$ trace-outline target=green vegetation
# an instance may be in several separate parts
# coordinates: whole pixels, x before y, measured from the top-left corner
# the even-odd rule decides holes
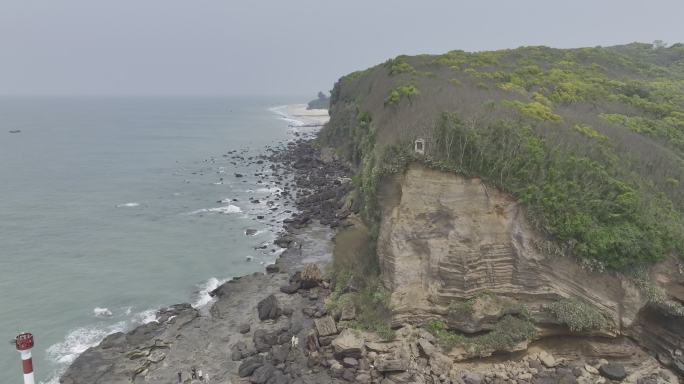
[[[435,130],[436,148],[434,156],[443,160],[444,164],[459,172],[484,177],[492,183],[516,195],[529,209],[530,217],[539,228],[550,234],[571,252],[596,260],[610,268],[619,269],[660,260],[668,251],[681,246],[682,232],[677,232],[680,227],[670,225],[676,220],[671,205],[663,204],[660,198],[646,197],[638,184],[628,184],[618,178],[619,172],[610,158],[605,158],[608,148],[596,156],[604,157],[602,162],[589,157],[569,154],[550,147],[546,141],[537,136],[529,123],[500,121],[488,126],[469,126],[453,115],[444,113]],[[583,135],[587,135],[588,129],[583,126]]]
[[[620,46],[560,50],[546,47],[529,47],[491,52],[452,51],[442,55],[400,56],[385,63],[341,78],[331,93],[332,120],[320,134],[324,144],[335,146],[356,167],[354,204],[368,226],[374,244],[381,212],[376,198],[384,176],[403,171],[409,162],[419,161],[436,169],[476,177],[511,194],[524,206],[527,217],[537,230],[548,235],[538,248],[548,254],[577,257],[585,267],[597,271],[638,269],[673,255],[684,255],[684,50],[684,45],[642,44],[637,43]],[[413,156],[412,143],[418,136],[428,141],[426,156]],[[662,301],[654,293],[653,302]]]
[[[510,350],[519,343],[531,341],[536,335],[536,330],[533,324],[527,318],[519,318],[514,316],[506,315],[496,323],[493,329],[485,334],[468,337],[461,334],[450,331],[444,323],[439,321],[431,321],[426,327],[428,331],[434,335],[439,345],[447,352],[457,346],[463,346],[467,350],[471,350],[478,354],[485,355],[497,351],[505,351]]]
[[[389,324],[390,312],[390,292],[383,287],[376,279],[373,284],[367,284],[361,292],[355,296],[355,304],[358,310],[357,318],[347,324],[351,327],[374,332],[386,341],[390,341],[394,339],[395,335]]]
[[[415,85],[402,85],[404,86],[399,86],[391,90],[389,94],[385,100],[385,105],[393,105],[397,104],[404,98],[405,98],[412,102],[412,98],[420,94],[420,92]]]
[[[661,288],[655,285],[643,277],[640,277],[635,280],[636,285],[641,289],[641,291],[645,296],[650,304],[661,308],[665,310],[665,312],[673,316],[684,317],[684,305],[669,298],[666,292]]]
[[[554,111],[550,107],[546,105],[536,101],[529,103],[523,103],[516,101],[512,102],[505,102],[505,106],[510,106],[516,109],[523,115],[541,121],[559,122],[562,121],[562,117],[552,112]]]
[[[600,311],[590,304],[574,299],[562,299],[549,305],[548,309],[555,317],[559,321],[567,325],[571,332],[581,332],[586,331],[607,329],[609,322]]]
[[[395,58],[397,59],[392,59],[388,60],[385,64],[389,69],[389,74],[390,76],[407,73],[412,74],[416,72],[414,68],[409,64],[400,58]]]
[[[467,300],[452,300],[449,304],[447,311],[450,316],[461,317],[470,316],[473,312],[475,302],[477,298],[471,298]]]
[[[586,124],[576,124],[574,127],[575,130],[584,136],[588,138],[604,142],[608,141],[608,137],[598,132]]]

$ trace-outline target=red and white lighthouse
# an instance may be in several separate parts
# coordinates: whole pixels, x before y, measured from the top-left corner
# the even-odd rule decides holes
[[[30,333],[22,333],[16,337],[15,343],[17,351],[21,354],[23,373],[24,380],[24,384],[35,384],[33,370],[32,362],[31,349],[34,345],[33,335]]]

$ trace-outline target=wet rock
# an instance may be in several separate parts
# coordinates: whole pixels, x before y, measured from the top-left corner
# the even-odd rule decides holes
[[[279,237],[275,240],[274,241],[274,245],[275,244],[282,248],[289,248],[289,247],[294,241],[294,240],[291,236],[287,235]]]
[[[272,294],[267,297],[258,303],[257,308],[258,312],[258,316],[260,320],[275,319],[279,317],[280,313],[280,309],[275,295]]]
[[[349,329],[345,329],[333,340],[331,344],[333,347],[336,357],[340,358],[348,357],[361,358],[364,347],[364,340],[353,331]]]
[[[609,364],[604,364],[599,367],[599,372],[602,376],[607,378],[611,380],[620,381],[626,378],[627,374],[623,365],[618,363],[607,363]]]
[[[248,333],[251,329],[251,328],[250,324],[246,323],[242,324],[238,327],[238,329],[239,333],[244,334]]]
[[[270,274],[277,273],[280,271],[280,267],[276,264],[270,264],[266,266],[266,272]]]
[[[255,229],[246,229],[245,231],[245,235],[250,236],[255,236],[258,231]]]

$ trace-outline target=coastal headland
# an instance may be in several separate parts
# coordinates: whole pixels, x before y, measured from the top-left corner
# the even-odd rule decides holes
[[[351,169],[329,150],[321,150],[312,133],[268,150],[261,160],[270,162],[275,180],[289,174],[296,187],[284,193],[296,204],[299,211],[283,221],[283,231],[274,243],[286,249],[275,264],[267,266],[264,271],[232,279],[213,291],[214,302],[204,309],[193,308],[190,304],[178,304],[160,310],[155,321],[127,332],[110,335],[98,345],[82,353],[59,380],[65,384],[162,383],[177,382],[179,375],[183,383],[378,383],[504,383],[513,378],[519,383],[608,382],[598,370],[612,359],[633,365],[628,381],[637,383],[637,378],[654,377],[673,383],[678,379],[630,340],[555,338],[532,344],[522,351],[483,359],[461,360],[442,352],[435,336],[422,328],[403,323],[394,329],[391,339],[353,326],[357,312],[351,301],[331,307],[331,294],[339,304],[339,296],[359,294],[353,279],[332,290],[330,278],[332,253],[363,252],[355,232],[367,229],[353,211],[349,196],[352,190]],[[307,125],[325,123],[317,111],[312,117],[302,106],[287,106],[288,113],[295,112],[298,119],[308,115]],[[613,368],[621,375],[622,364]]]

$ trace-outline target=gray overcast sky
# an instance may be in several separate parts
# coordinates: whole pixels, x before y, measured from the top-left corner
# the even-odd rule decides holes
[[[0,0],[0,94],[313,94],[319,90],[329,90],[336,79],[351,71],[365,68],[400,54],[439,53],[454,49],[485,50],[532,45],[563,47],[610,45],[635,41],[650,42],[659,38],[669,43],[684,42],[684,0],[575,0],[567,1],[533,0],[410,1],[396,0],[267,0]]]

